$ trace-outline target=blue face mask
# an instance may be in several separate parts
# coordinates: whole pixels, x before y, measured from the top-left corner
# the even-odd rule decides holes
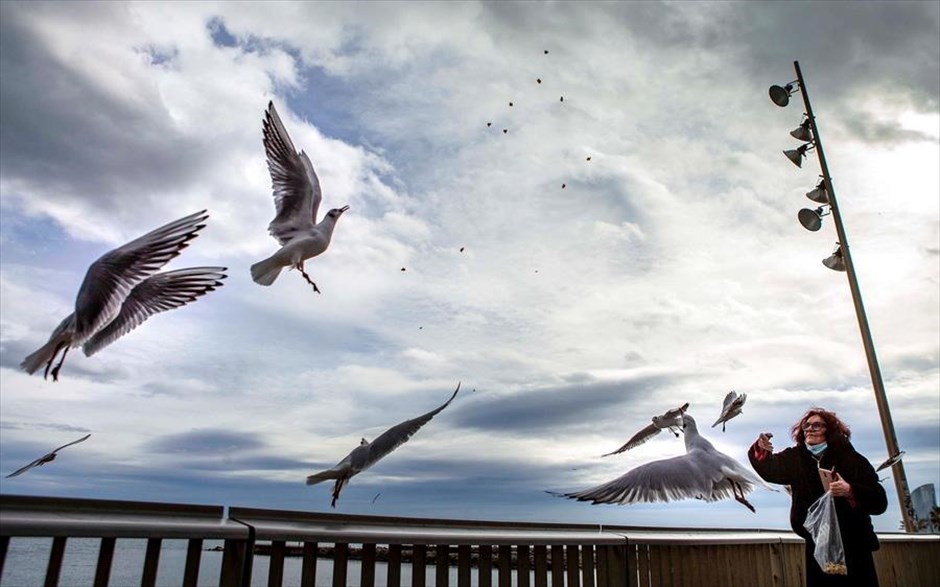
[[[827,442],[823,442],[819,444],[813,445],[806,444],[807,449],[815,456],[819,456],[822,452],[826,450],[827,446]]]

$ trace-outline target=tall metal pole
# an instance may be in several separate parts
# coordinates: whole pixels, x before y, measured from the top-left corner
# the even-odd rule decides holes
[[[816,150],[819,161],[846,269],[847,276],[863,342],[889,457],[898,454],[899,448],[879,365],[877,359],[867,318],[860,292],[847,238],[829,172],[823,148],[805,84],[798,61],[794,61],[799,86],[810,123]],[[906,532],[916,532],[915,516],[902,460],[898,462],[891,468],[902,512]]]

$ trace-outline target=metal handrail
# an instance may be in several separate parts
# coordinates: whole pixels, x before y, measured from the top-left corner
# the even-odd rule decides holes
[[[196,585],[200,569],[200,552],[206,539],[225,540],[218,584],[225,587],[250,585],[256,540],[269,542],[268,585],[282,585],[286,542],[303,541],[303,585],[314,585],[318,544],[335,544],[332,585],[342,585],[346,577],[346,562],[352,554],[351,545],[362,544],[364,584],[374,584],[377,544],[387,548],[396,579],[387,584],[400,585],[403,546],[409,545],[413,577],[421,577],[431,559],[442,585],[447,583],[448,553],[457,554],[458,585],[470,585],[471,552],[478,553],[480,578],[498,569],[501,584],[509,584],[509,574],[528,581],[528,572],[535,572],[535,585],[544,585],[549,573],[553,584],[582,580],[600,587],[628,584],[647,586],[666,580],[664,573],[689,585],[706,585],[723,581],[727,573],[761,584],[794,585],[803,574],[803,540],[790,531],[760,529],[660,528],[588,524],[562,524],[389,517],[199,505],[0,495],[0,574],[12,537],[53,537],[46,573],[46,585],[57,585],[67,538],[101,538],[94,585],[107,585],[117,537],[148,539],[141,586],[154,586],[163,538],[189,539],[183,585]],[[940,584],[940,573],[934,563],[940,555],[940,536],[881,532],[880,574],[887,578],[883,585]]]

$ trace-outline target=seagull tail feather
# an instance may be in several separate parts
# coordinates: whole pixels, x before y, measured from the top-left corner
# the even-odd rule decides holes
[[[306,485],[313,485],[329,479],[336,479],[341,476],[340,472],[334,469],[329,469],[310,476],[306,477]]]
[[[72,340],[72,333],[71,329],[74,315],[71,315],[63,320],[52,334],[47,342],[37,350],[26,357],[20,364],[21,369],[29,374],[33,374],[43,366],[47,366],[47,370],[61,350],[67,350]]]
[[[273,256],[251,265],[251,275],[253,280],[260,285],[269,286],[277,279],[283,267]]]

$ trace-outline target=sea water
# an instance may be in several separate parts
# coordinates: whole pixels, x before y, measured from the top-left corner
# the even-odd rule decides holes
[[[0,582],[0,587],[37,587],[43,584],[52,543],[52,538],[11,538]],[[62,587],[86,587],[93,584],[101,540],[96,538],[71,538],[67,541],[58,585]],[[145,539],[117,539],[108,585],[114,587],[132,587],[140,585],[147,543]],[[157,586],[176,587],[182,584],[188,545],[188,540],[172,540],[164,539],[162,545],[156,581]],[[205,540],[202,549],[198,581],[200,587],[214,587],[218,585],[223,552],[210,549],[223,546],[223,541]],[[301,578],[301,557],[284,557],[283,587],[299,586]],[[254,555],[252,570],[252,585],[267,585],[269,557]],[[332,587],[332,560],[320,558],[317,562],[317,587]],[[348,561],[346,586],[360,587],[361,567],[359,561]],[[375,585],[386,585],[388,567],[386,563],[375,563]],[[411,565],[403,563],[401,567],[402,585],[411,584],[412,571]],[[430,564],[426,569],[426,585],[433,586],[436,581],[436,569]],[[449,585],[457,585],[457,569],[453,567],[449,570]],[[476,568],[472,572],[472,585],[478,585]],[[492,584],[497,585],[497,571],[493,569]],[[534,584],[534,575],[530,574],[530,584]],[[512,584],[517,585],[514,575]]]

